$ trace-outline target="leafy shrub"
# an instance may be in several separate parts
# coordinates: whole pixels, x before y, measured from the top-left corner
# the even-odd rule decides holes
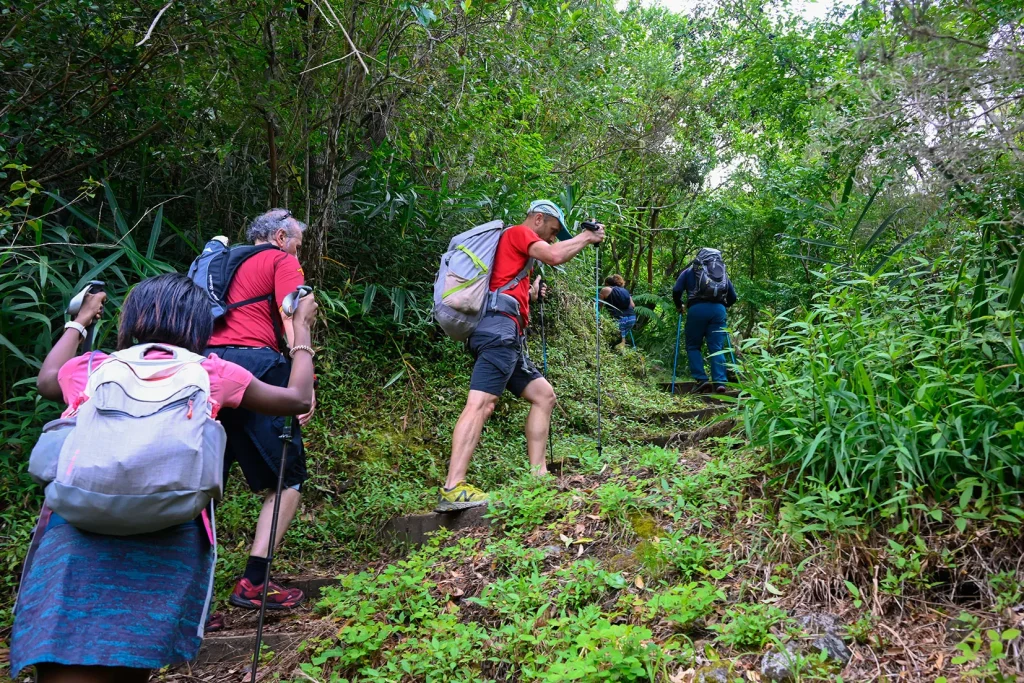
[[[496,580],[485,587],[480,597],[467,599],[468,601],[477,604],[502,616],[509,617],[519,614],[534,614],[543,606],[551,602],[551,588],[546,577],[535,572],[530,574],[514,575],[508,578]]]
[[[538,680],[553,683],[576,680],[620,682],[618,681],[654,681],[652,660],[658,657],[659,647],[651,642],[652,632],[648,629],[631,625],[611,624],[606,620],[600,620],[594,627],[580,634],[575,641],[578,657],[554,663]]]
[[[664,476],[670,474],[676,470],[679,457],[679,452],[659,447],[651,447],[644,450],[639,454],[637,462],[642,467],[648,468],[658,476]]]
[[[930,263],[908,263],[898,278],[867,277],[843,281],[836,275],[820,276],[819,291],[805,312],[786,311],[744,344],[748,374],[743,387],[751,396],[742,409],[752,442],[769,448],[770,457],[798,482],[794,495],[804,497],[808,481],[842,491],[844,503],[858,510],[888,511],[914,503],[923,494],[945,499],[965,479],[977,480],[1005,502],[1016,501],[1024,471],[1024,405],[1021,400],[1024,370],[1020,323],[1015,313],[1000,311],[986,317],[988,305],[999,293],[972,303],[967,297],[972,282],[962,265],[968,256],[953,255]]]
[[[772,605],[759,603],[757,604],[739,604],[725,612],[722,622],[708,627],[717,634],[715,640],[725,645],[739,649],[750,649],[761,650],[771,639],[771,628],[787,621],[788,617],[784,611]]]
[[[599,504],[600,513],[602,517],[622,521],[626,521],[628,513],[637,508],[637,500],[635,494],[619,483],[611,481],[602,485],[595,491]]]
[[[540,525],[550,513],[554,512],[560,508],[560,494],[544,479],[528,475],[492,496],[492,501],[489,506],[488,516],[501,524],[507,534],[525,533]]]
[[[572,563],[568,568],[559,570],[555,576],[561,582],[555,598],[558,607],[576,609],[601,598],[609,589],[620,590],[628,584],[625,578],[620,572],[609,572],[600,568],[595,560],[587,557]]]
[[[663,593],[658,594],[647,601],[647,606],[654,616],[663,615],[665,619],[675,624],[683,631],[689,631],[697,621],[710,614],[715,604],[726,597],[723,591],[709,582],[692,582],[676,586]]]
[[[669,565],[679,572],[684,580],[689,580],[710,574],[725,553],[712,542],[699,536],[689,535],[681,531],[675,531],[660,540],[656,546]]]

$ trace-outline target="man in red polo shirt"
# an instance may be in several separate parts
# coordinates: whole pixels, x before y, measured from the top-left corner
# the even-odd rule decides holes
[[[594,231],[584,230],[573,238],[567,230],[563,211],[551,201],[537,200],[530,204],[525,222],[504,230],[497,247],[489,288],[492,293],[521,276],[519,283],[490,300],[487,312],[467,344],[475,359],[467,403],[453,431],[452,453],[447,479],[441,490],[436,511],[441,512],[458,510],[487,504],[487,493],[464,482],[470,459],[480,439],[484,424],[493,411],[501,394],[506,390],[532,403],[525,429],[531,471],[537,475],[546,474],[545,452],[552,410],[557,399],[550,384],[530,361],[525,351],[525,334],[529,321],[530,302],[537,299],[541,292],[540,276],[531,285],[529,273],[519,276],[536,261],[555,266],[571,260],[587,245],[600,243],[604,238],[603,225]]]
[[[279,386],[287,386],[291,368],[290,357],[283,353],[282,343],[291,344],[292,334],[291,320],[280,314],[284,298],[305,281],[297,256],[306,226],[284,209],[273,209],[254,219],[247,231],[247,239],[256,246],[265,245],[265,249],[247,258],[235,273],[225,298],[228,304],[242,304],[229,310],[216,326],[207,351],[246,368],[262,381]],[[218,414],[228,436],[225,457],[225,476],[232,462],[238,462],[248,485],[253,492],[266,492],[247,565],[230,598],[232,605],[254,609],[259,608],[270,543],[270,530],[279,471],[284,418],[264,416],[244,409],[225,409]],[[308,478],[300,428],[311,418],[311,412],[299,418],[287,459],[275,545],[280,544],[298,508],[301,484]],[[267,609],[286,609],[297,605],[305,598],[301,590],[284,588],[272,581],[268,590]]]

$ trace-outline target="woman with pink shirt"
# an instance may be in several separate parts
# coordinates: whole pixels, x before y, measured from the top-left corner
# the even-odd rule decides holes
[[[81,531],[45,507],[20,588],[10,648],[11,676],[35,665],[40,683],[129,683],[148,680],[151,670],[194,659],[201,643],[209,582],[213,568],[212,536],[202,517],[158,532],[126,536],[111,536]],[[146,343],[169,345],[202,355],[212,333],[213,321],[206,294],[182,274],[166,274],[143,281],[133,289],[123,305],[117,342],[118,350]],[[275,387],[256,380],[248,370],[210,354],[201,364],[210,376],[210,409],[214,418],[220,408],[242,407],[270,415],[299,415],[310,411],[314,380],[309,328],[317,307],[312,297],[304,297],[293,317],[295,350],[288,387]],[[91,365],[94,370],[109,357],[99,352],[78,355],[81,332],[68,328],[45,359],[37,379],[40,396],[66,402],[69,414],[82,400]],[[86,328],[101,316],[106,294],[88,295],[75,321]],[[147,354],[167,354],[155,348]]]

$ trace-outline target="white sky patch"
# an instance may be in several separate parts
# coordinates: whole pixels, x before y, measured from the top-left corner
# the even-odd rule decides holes
[[[789,12],[800,16],[807,21],[812,21],[824,18],[835,4],[850,8],[856,0],[792,0],[789,4]],[[715,3],[705,0],[642,0],[645,5],[659,4],[677,13],[688,14],[695,8],[702,5],[711,5]],[[628,0],[616,0],[617,9],[622,10],[628,5]]]

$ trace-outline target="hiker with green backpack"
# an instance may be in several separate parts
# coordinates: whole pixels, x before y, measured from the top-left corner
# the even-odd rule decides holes
[[[554,266],[568,262],[587,246],[604,241],[604,226],[597,225],[574,236],[568,231],[562,209],[549,200],[532,201],[523,224],[505,228],[501,221],[490,222],[454,237],[442,258],[434,289],[434,317],[449,336],[465,343],[475,359],[467,401],[453,432],[451,458],[447,477],[440,491],[436,512],[449,512],[487,504],[487,493],[465,482],[467,469],[485,424],[505,389],[531,404],[525,427],[528,457],[533,475],[547,474],[545,452],[556,395],[551,386],[527,356],[525,340],[531,303],[545,294],[539,275],[531,284],[530,275],[536,262]]]
[[[195,660],[201,643],[213,590],[216,543],[213,502],[222,496],[225,432],[218,420],[219,409],[240,407],[260,413],[286,416],[310,411],[314,380],[310,330],[317,308],[312,296],[301,298],[292,315],[293,361],[286,386],[271,386],[236,364],[203,353],[214,327],[206,293],[184,275],[172,273],[147,279],[134,287],[122,306],[116,353],[78,352],[86,331],[102,314],[105,293],[89,294],[45,359],[36,379],[40,396],[68,404],[62,418],[46,424],[29,460],[29,474],[45,488],[45,501],[24,564],[10,641],[10,673],[16,679],[22,670],[35,665],[39,683],[131,683],[148,681],[151,670]]]

